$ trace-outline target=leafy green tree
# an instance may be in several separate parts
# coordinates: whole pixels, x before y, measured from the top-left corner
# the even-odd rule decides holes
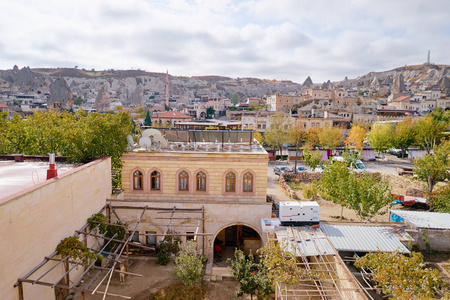
[[[370,220],[376,215],[381,215],[385,213],[387,206],[392,200],[390,195],[391,191],[389,183],[381,178],[380,174],[368,173],[360,173],[352,172],[345,163],[339,162],[334,162],[327,167],[324,171],[324,175],[319,182],[319,188],[324,198],[332,201],[355,211],[360,220]]]
[[[287,134],[290,123],[288,118],[282,114],[277,114],[271,117],[271,123],[269,128],[265,132],[264,138],[266,143],[272,147],[280,150],[280,154],[282,154],[282,148],[284,143],[288,142]]]
[[[257,251],[260,256],[260,260],[267,270],[267,275],[271,280],[273,284],[280,283],[290,287],[294,286],[299,283],[299,281],[307,276],[306,271],[298,266],[295,254],[295,249],[289,249],[290,244],[278,243],[272,240]],[[313,275],[312,273],[307,275]]]
[[[183,247],[178,256],[175,260],[174,273],[176,278],[181,279],[184,285],[188,286],[192,286],[200,281],[203,275],[202,273],[203,265],[201,252],[199,255],[196,250],[197,245],[194,241],[189,241],[184,249]]]
[[[237,92],[234,92],[231,99],[234,106],[236,106],[239,102],[239,97]]]
[[[432,114],[429,114],[419,119],[415,126],[416,138],[417,143],[430,154],[432,149],[439,144],[443,136],[442,133],[447,129],[449,124],[447,119]]]
[[[210,106],[208,106],[206,111],[207,119],[209,119],[213,118],[213,115],[214,117],[216,111],[215,111],[214,107]]]
[[[392,143],[393,147],[402,150],[402,159],[408,148],[415,143],[416,137],[415,124],[410,117],[406,117],[402,122],[398,123],[394,130]]]
[[[287,135],[288,135],[288,139],[290,144],[294,146],[296,151],[296,158],[298,157],[298,153],[301,146],[306,137],[306,133],[304,130],[303,124],[301,122],[297,121],[296,123],[289,127]],[[295,168],[294,172],[297,173],[297,159],[295,159]]]
[[[247,258],[242,251],[237,249],[235,251],[235,260],[228,259],[227,261],[231,266],[231,272],[236,278],[239,284],[239,288],[237,292],[237,296],[240,297],[246,294],[250,294],[252,300],[253,295],[257,295],[258,299],[264,299],[268,297],[273,290],[270,278],[267,275],[267,268],[262,264],[256,262],[251,252]]]
[[[388,123],[375,123],[369,133],[367,137],[370,146],[377,151],[381,153],[387,150],[392,147],[393,126]]]
[[[449,177],[448,173],[450,166],[450,161],[449,157],[450,153],[450,141],[447,141],[434,149],[434,154],[427,154],[420,158],[414,161],[415,166],[414,171],[418,178],[418,179],[423,181],[427,183],[427,193],[428,197],[431,197],[433,190],[435,186],[438,182],[443,181]]]
[[[318,136],[319,142],[322,147],[326,149],[333,149],[340,145],[342,137],[342,130],[339,128],[326,125],[318,134]]]
[[[144,121],[144,126],[152,126],[152,122],[149,110],[147,110],[146,115]]]
[[[310,168],[313,172],[318,166],[322,165],[322,159],[323,155],[319,150],[315,151],[311,151],[306,149],[303,149],[303,159],[304,165],[310,167]]]
[[[429,197],[431,210],[435,212],[450,213],[450,187],[448,184],[444,186],[439,188],[438,189],[433,191],[432,195],[430,198]]]
[[[379,252],[369,253],[362,257],[357,259],[354,265],[358,268],[369,270],[372,276],[372,280],[376,282],[377,286],[381,287],[384,294],[389,295],[390,299],[398,299],[402,300],[417,299],[435,299],[436,291],[440,291],[442,282],[439,270],[427,268],[423,268],[423,256],[421,253],[413,252],[410,257],[401,254],[396,252],[390,253]]]

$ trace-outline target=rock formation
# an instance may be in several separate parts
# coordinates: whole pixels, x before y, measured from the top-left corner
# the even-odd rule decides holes
[[[109,94],[106,90],[105,86],[103,85],[97,96],[95,101],[95,105],[97,112],[105,112],[111,109],[110,107],[110,103]]]
[[[394,79],[393,83],[392,92],[396,93],[400,93],[404,91],[405,91],[405,87],[403,74],[401,72],[400,75],[396,76]]]
[[[304,82],[303,81],[302,88],[309,88],[313,87],[313,82],[310,77],[309,75]]]
[[[65,109],[69,109],[72,107],[74,98],[72,93],[64,78],[58,77],[52,83],[50,87],[50,95],[47,101],[47,106],[50,110],[50,108],[61,109],[61,108]]]

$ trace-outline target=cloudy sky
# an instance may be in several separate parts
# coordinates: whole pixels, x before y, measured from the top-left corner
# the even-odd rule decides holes
[[[220,75],[234,77],[255,77],[280,80],[285,79],[302,83],[308,75],[316,82],[341,80],[346,76],[351,78],[373,71],[382,71],[405,65],[420,64],[426,61],[427,51],[431,49],[431,61],[438,64],[450,64],[450,0],[369,0],[240,0],[110,0],[106,1],[88,0],[40,0],[2,0],[0,15],[0,69],[11,69],[14,65],[36,67],[71,67],[103,69],[139,69],[155,72],[165,72],[167,68],[172,75]]]

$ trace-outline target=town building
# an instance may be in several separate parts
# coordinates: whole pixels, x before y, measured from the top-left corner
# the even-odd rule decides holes
[[[196,209],[203,211],[202,237],[197,239],[198,245],[210,258],[210,263],[207,268],[207,274],[213,268],[214,245],[220,244],[231,252],[237,247],[243,249],[245,253],[254,252],[266,242],[261,232],[260,218],[271,217],[271,204],[266,202],[267,175],[268,169],[268,153],[253,138],[253,132],[243,131],[199,131],[161,130],[160,138],[154,138],[155,141],[164,138],[165,142],[153,143],[147,147],[137,146],[123,155],[122,182],[123,194],[109,202],[113,205],[126,205],[140,207],[146,205],[158,208]],[[158,241],[170,230],[185,235],[184,241],[194,234],[193,229],[197,224],[197,220],[188,221],[181,219],[164,226],[158,226],[155,221],[159,217],[156,213],[148,212],[148,218],[137,228],[140,243],[146,243],[145,234],[159,235]],[[131,220],[137,218],[137,212],[129,211],[125,218]],[[159,134],[152,128],[153,137]],[[187,216],[180,214],[180,219]]]
[[[160,127],[174,127],[177,122],[185,122],[193,119],[191,117],[176,111],[168,111],[166,112],[160,113],[152,116],[152,123]]]

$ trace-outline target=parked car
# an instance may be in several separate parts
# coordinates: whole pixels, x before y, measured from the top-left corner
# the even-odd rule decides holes
[[[313,172],[317,172],[322,173],[323,171],[326,167],[327,166],[322,165],[321,166],[317,166],[313,171]]]
[[[297,170],[298,173],[307,172],[307,169],[304,167],[299,166],[298,165]]]
[[[292,170],[288,167],[283,166],[279,167],[277,166],[273,168],[275,174],[278,175],[279,175],[286,172],[292,172]]]

